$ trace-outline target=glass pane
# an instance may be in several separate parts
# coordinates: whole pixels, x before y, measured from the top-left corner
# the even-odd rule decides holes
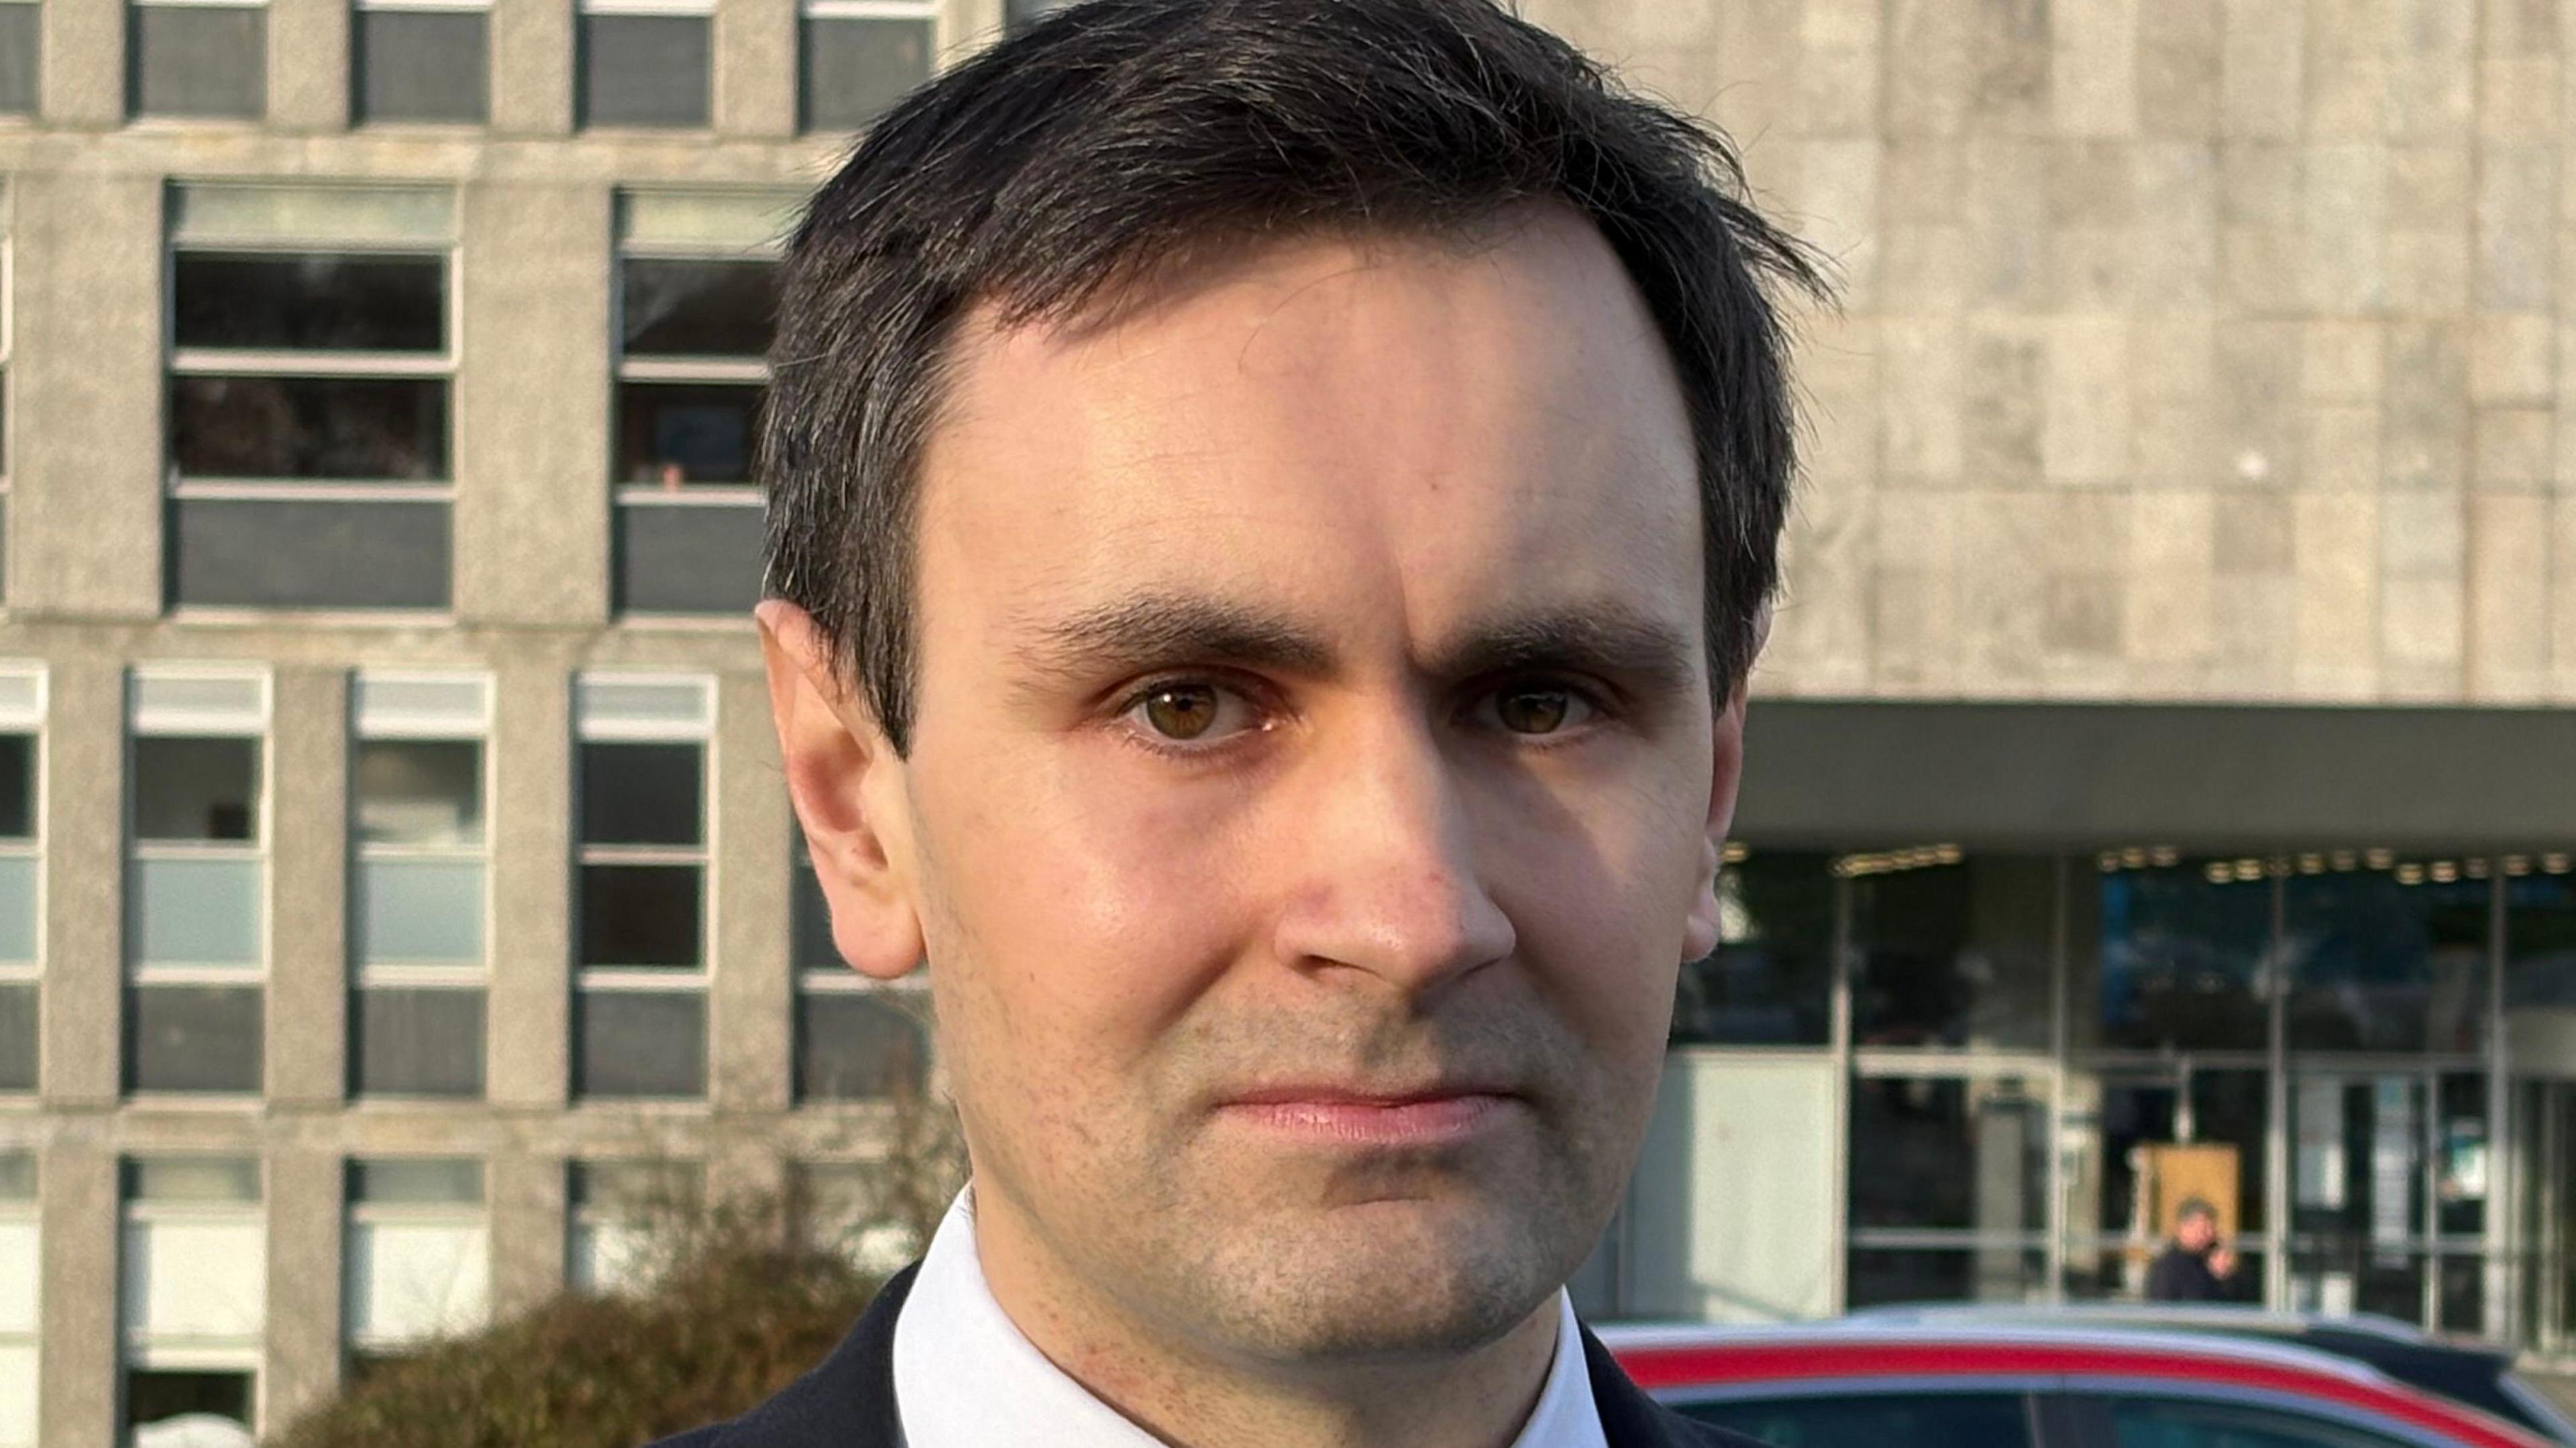
[[[36,741],[31,734],[0,734],[0,838],[33,839],[35,823],[34,817]]]
[[[223,181],[175,183],[170,190],[170,215],[175,245],[218,250],[247,243],[316,246],[322,245],[444,243],[456,234],[456,191],[449,185],[419,185]]]
[[[1847,1261],[1847,1293],[1850,1308],[1911,1303],[1950,1302],[2029,1303],[2043,1298],[2046,1278],[2045,1252],[2033,1248],[2001,1245],[1975,1248],[1852,1248]]]
[[[2486,1320],[2485,1261],[2478,1256],[2445,1256],[2440,1263],[2440,1291],[2439,1316],[2435,1325],[2439,1330],[2473,1335],[2487,1332],[2489,1325]]]
[[[445,379],[176,376],[171,379],[170,421],[172,466],[189,478],[325,479],[351,481],[435,481],[447,478],[448,383]]]
[[[39,1006],[38,985],[34,982],[0,983],[0,1092],[32,1092],[37,1088],[39,1060]]]
[[[1774,1448],[2011,1448],[2031,1443],[2026,1402],[2018,1393],[1846,1393],[1829,1396],[1673,1404],[1685,1417],[1732,1431]]]
[[[482,1206],[484,1199],[482,1162],[471,1159],[436,1158],[353,1160],[349,1165],[348,1195],[352,1204],[409,1206],[426,1205]]]
[[[2425,1092],[2422,1078],[2410,1075],[2334,1075],[2310,1072],[2291,1081],[2293,1288],[2297,1301],[2314,1310],[2336,1313],[2358,1310],[2390,1313],[2412,1323],[2423,1316],[2423,1264],[2413,1246],[2421,1239],[2426,1219]]]
[[[36,4],[0,4],[0,111],[19,114],[33,114],[39,107],[40,6]]]
[[[126,1079],[132,1091],[258,1093],[262,1085],[262,991],[257,987],[163,986],[134,986],[127,991]]]
[[[482,844],[482,744],[472,740],[405,740],[371,739],[356,743],[354,766],[358,833],[361,844],[468,849]]]
[[[745,614],[759,602],[764,568],[765,519],[758,497],[752,496],[733,506],[664,506],[651,503],[622,503],[616,510],[615,585],[619,610],[634,613]]]
[[[2401,1448],[2408,1440],[2359,1430],[2323,1417],[2230,1403],[2157,1399],[2113,1399],[2109,1404],[2113,1448]]]
[[[934,24],[930,19],[866,18],[808,18],[802,21],[801,84],[806,130],[859,130],[930,76]]]
[[[581,125],[696,128],[708,125],[710,82],[710,21],[700,16],[583,15],[580,19],[580,67],[578,101]]]
[[[480,989],[371,987],[355,993],[350,1077],[356,1093],[372,1095],[478,1097],[483,1093],[485,1050],[485,997]]]
[[[353,104],[358,122],[481,122],[486,118],[488,101],[487,17],[481,12],[428,12],[357,9],[353,14]]]
[[[703,964],[701,867],[693,865],[586,865],[582,867],[579,963],[585,966],[617,966],[693,968]]]
[[[173,603],[211,606],[340,609],[386,608],[444,610],[450,601],[451,514],[446,501],[295,500],[183,498],[171,500],[169,585]]]
[[[2491,882],[2465,879],[2443,882],[2425,877],[2421,866],[2407,865],[2390,870],[2357,870],[2290,877],[2285,883],[2285,948],[2290,967],[2289,1042],[2293,1050],[2477,1051],[2483,1041]]]
[[[1854,1041],[1865,1046],[2044,1047],[2049,1043],[2058,865],[2051,857],[1977,856],[1955,864],[1935,864],[1856,876],[1853,880]]]
[[[798,1096],[805,1100],[852,1100],[890,1097],[920,1088],[929,1056],[925,1035],[917,1019],[900,1005],[867,993],[807,993],[798,996],[795,1039]]]
[[[2567,873],[2563,856],[2552,862],[2563,866],[2558,872],[2531,873],[2507,878],[2506,975],[2507,1010],[2517,1019],[2555,1020],[2536,1013],[2576,1011],[2576,874]]]
[[[33,1150],[0,1151],[0,1202],[31,1203],[37,1199],[37,1162]]]
[[[209,1156],[177,1156],[129,1160],[124,1163],[122,1191],[127,1200],[134,1203],[201,1205],[215,1204],[256,1205],[261,1199],[260,1163],[252,1158]]]
[[[740,484],[752,481],[751,465],[765,390],[760,384],[693,384],[628,382],[618,385],[618,479],[629,484],[655,484],[673,491],[693,483]]]
[[[149,842],[248,842],[258,837],[260,740],[246,737],[203,738],[146,736],[132,741],[135,838]]]
[[[1853,1228],[1952,1228],[2009,1233],[2044,1229],[2047,1160],[2045,1104],[2016,1078],[1953,1079],[1856,1079],[1852,1084],[1850,1207]]]
[[[262,959],[261,861],[247,859],[158,859],[134,861],[132,869],[133,898],[130,909],[132,959],[139,964],[258,966]]]
[[[804,853],[801,832],[797,839],[796,862],[792,869],[792,962],[800,970],[839,970],[848,968],[834,945],[828,904],[813,869]]]
[[[30,856],[0,856],[0,962],[21,963],[36,960],[39,927],[37,889],[38,860]]]
[[[2440,1077],[2436,1140],[2435,1231],[2446,1237],[2475,1237],[2485,1232],[2492,1156],[2487,1096],[2488,1080],[2483,1074],[2457,1073]]]
[[[484,867],[480,861],[362,861],[355,873],[352,907],[357,922],[358,958],[363,964],[432,963],[474,964],[484,960]]]
[[[1683,967],[1671,1035],[1676,1043],[1826,1044],[1829,1033],[1834,893],[1828,857],[1821,853],[1756,851],[1724,867],[1719,878],[1721,943],[1712,955]]]
[[[705,1094],[705,998],[697,993],[658,994],[616,991],[582,991],[575,998],[575,1093],[591,1097],[695,1097]]]
[[[445,264],[441,258],[316,253],[243,255],[180,251],[173,259],[173,318],[175,342],[179,347],[438,352],[445,346]]]
[[[2268,1042],[2268,1011],[2257,986],[2271,938],[2273,881],[2260,875],[2240,880],[2229,862],[2194,860],[2166,866],[2118,867],[2097,873],[2098,889],[2071,889],[2069,938],[2073,945],[2073,1009],[2076,1043],[2148,1049],[2263,1050]]]
[[[2200,1197],[2215,1206],[2225,1233],[2262,1231],[2265,1220],[2264,1175],[2268,1082],[2264,1071],[2196,1069],[2189,1072],[2188,1111],[2174,1071],[2151,1078],[2098,1075],[2075,1068],[2065,1077],[2070,1224],[2075,1231],[2120,1235],[2136,1227],[2141,1241],[2159,1238],[2168,1227],[2172,1207],[2185,1197]]]
[[[163,6],[136,4],[130,8],[129,103],[137,115],[257,119],[265,113],[265,11],[257,7]]]
[[[153,859],[133,861],[128,919],[130,959],[145,965],[214,965],[256,967],[263,958],[261,862],[253,859]]]
[[[623,261],[622,342],[630,355],[759,357],[767,351],[777,304],[779,264],[773,260],[635,259]]]
[[[582,744],[581,773],[582,844],[695,846],[703,841],[703,746],[695,743],[627,743],[589,742]]]
[[[126,1372],[125,1403],[128,1426],[139,1429],[176,1418],[205,1414],[240,1426],[246,1435],[252,1417],[253,1375],[245,1371],[151,1370],[130,1367]]]

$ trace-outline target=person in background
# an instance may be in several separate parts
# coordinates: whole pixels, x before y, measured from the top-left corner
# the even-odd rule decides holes
[[[2152,1302],[2215,1302],[2228,1300],[2235,1261],[2234,1251],[2220,1244],[2216,1210],[2206,1199],[2188,1197],[2177,1210],[2172,1239],[2149,1267],[2145,1296]]]

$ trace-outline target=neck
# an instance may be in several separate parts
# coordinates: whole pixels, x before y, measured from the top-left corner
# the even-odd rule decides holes
[[[1082,1279],[1008,1197],[977,1184],[973,1220],[978,1257],[989,1289],[1015,1327],[1053,1364],[1123,1416],[1177,1448],[1509,1448],[1532,1414],[1552,1366],[1560,1324],[1560,1305],[1554,1297],[1499,1339],[1462,1352],[1424,1355],[1402,1361],[1295,1363],[1227,1353],[1222,1344],[1154,1319]]]

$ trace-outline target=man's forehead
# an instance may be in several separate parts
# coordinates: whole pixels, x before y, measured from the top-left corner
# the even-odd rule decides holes
[[[970,583],[985,627],[1019,635],[1076,632],[1140,598],[1195,599],[1201,612],[1313,624],[1360,598],[1419,614],[1417,634],[1442,642],[1592,605],[1617,615],[1697,624],[1699,504],[1687,418],[1660,343],[1616,260],[1586,222],[1539,219],[1477,251],[1391,239],[1313,238],[1275,248],[1116,323],[1002,328],[987,316],[955,353],[950,405],[926,448],[921,506],[925,635],[937,627],[942,587]]]

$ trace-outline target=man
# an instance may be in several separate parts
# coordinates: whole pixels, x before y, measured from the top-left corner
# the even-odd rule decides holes
[[[1792,459],[1784,335],[1766,286],[1814,287],[1798,248],[1749,209],[1724,144],[1684,118],[1618,90],[1573,50],[1483,0],[1097,0],[980,56],[898,106],[813,201],[789,251],[766,439],[772,595],[759,612],[787,778],[848,963],[879,979],[926,967],[972,1183],[927,1250],[820,1369],[747,1417],[676,1441],[690,1446],[1644,1448],[1729,1441],[1645,1400],[1575,1322],[1562,1287],[1601,1235],[1636,1159],[1662,1062],[1678,966],[1717,941],[1713,879],[1736,794],[1746,674],[1758,647]]]
[[[2208,1201],[2196,1197],[2187,1199],[2178,1207],[2171,1241],[2150,1265],[2146,1286],[2146,1299],[2161,1302],[2223,1302],[2231,1296],[2227,1280],[2233,1270],[2233,1253],[2220,1244],[2216,1210]]]

